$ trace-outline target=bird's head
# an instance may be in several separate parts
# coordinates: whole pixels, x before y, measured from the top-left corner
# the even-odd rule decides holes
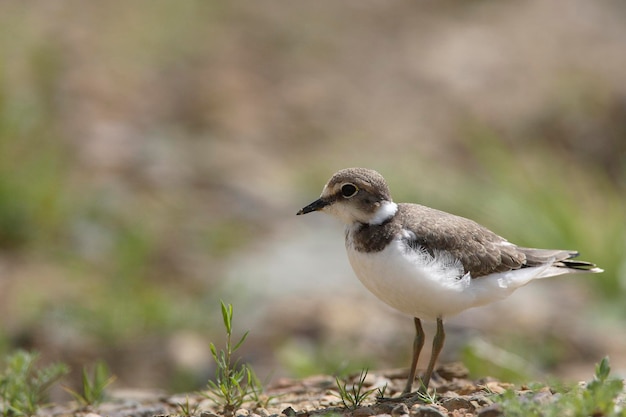
[[[323,211],[339,219],[346,224],[362,223],[367,224],[379,224],[394,216],[397,210],[397,206],[392,200],[389,189],[385,180],[379,173],[371,169],[359,168],[348,168],[336,172],[330,179],[324,187],[320,198],[298,211],[298,215],[306,214],[315,211]]]

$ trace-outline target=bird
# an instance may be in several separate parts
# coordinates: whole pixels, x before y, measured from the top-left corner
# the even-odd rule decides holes
[[[416,375],[418,361],[425,339],[422,320],[435,320],[436,332],[433,338],[431,358],[421,380],[419,391],[424,392],[428,389],[437,359],[445,342],[444,319],[468,309],[504,299],[517,289],[536,279],[574,273],[599,273],[604,271],[592,263],[572,259],[579,255],[575,250],[536,249],[518,246],[472,220],[419,204],[394,202],[385,178],[375,170],[364,168],[349,168],[336,171],[325,185],[319,198],[298,211],[297,216],[319,211],[335,217],[345,224],[345,245],[349,261],[355,274],[365,287],[383,302],[413,318],[415,329],[411,361],[407,381],[402,395],[410,395]]]

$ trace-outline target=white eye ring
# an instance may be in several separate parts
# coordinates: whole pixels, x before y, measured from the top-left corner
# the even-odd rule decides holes
[[[344,198],[350,198],[357,194],[359,190],[357,186],[351,183],[346,183],[341,186],[341,193]]]

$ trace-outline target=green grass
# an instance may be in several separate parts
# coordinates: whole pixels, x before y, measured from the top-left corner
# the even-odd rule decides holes
[[[355,410],[364,404],[364,402],[378,389],[366,389],[364,384],[368,373],[368,369],[363,369],[355,382],[351,383],[345,379],[336,378],[336,384],[339,394],[339,396],[344,406],[349,410]]]
[[[0,407],[4,417],[30,416],[35,414],[41,405],[46,402],[48,390],[62,377],[68,373],[68,368],[65,364],[59,363],[51,364],[41,368],[36,367],[39,357],[39,353],[32,353],[20,350],[6,357],[3,371],[0,375]]]
[[[189,400],[189,395],[188,397],[187,395],[184,403],[178,403],[177,406],[179,411],[180,409],[180,414],[178,414],[182,417],[190,417],[195,416],[200,414],[199,404],[197,403],[193,405],[192,406]]]
[[[69,368],[66,364],[59,362],[49,364],[45,366],[39,366],[40,353],[18,350],[4,357],[3,364],[4,368],[0,374],[0,412],[3,417],[31,416],[36,414],[41,405],[46,405],[49,389],[69,373]],[[116,378],[110,374],[108,366],[102,361],[98,361],[93,367],[93,372],[89,372],[86,366],[82,369],[82,383],[79,390],[73,390],[67,387],[62,387],[83,407],[90,407],[100,404],[106,399],[105,390]]]
[[[82,377],[81,381],[82,383],[80,391],[77,391],[67,388],[66,389],[72,396],[77,401],[85,407],[93,406],[101,403],[106,399],[105,390],[115,380],[115,376],[111,375],[108,367],[104,361],[97,361],[93,368],[93,371],[90,376],[87,367],[83,367],[81,377]]]

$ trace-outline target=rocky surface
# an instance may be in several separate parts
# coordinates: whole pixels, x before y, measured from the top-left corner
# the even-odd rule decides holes
[[[257,403],[246,403],[231,413],[238,417],[303,417],[334,414],[358,417],[385,416],[437,417],[442,416],[467,417],[472,416],[491,417],[503,415],[500,407],[493,398],[514,386],[491,379],[469,380],[466,368],[457,362],[440,366],[428,396],[416,394],[400,397],[406,378],[406,370],[393,370],[367,374],[362,387],[371,393],[360,405],[343,404],[335,378],[328,375],[313,376],[301,380],[281,379],[268,388]],[[141,393],[127,391],[116,393],[110,402],[91,408],[78,408],[68,404],[45,409],[39,414],[48,416],[115,417],[182,416],[191,415],[203,417],[213,417],[228,414],[220,407],[200,393],[181,394],[170,396],[155,392]],[[353,375],[347,378],[348,387],[358,381],[359,375]],[[553,394],[547,390],[541,393],[544,401]]]

